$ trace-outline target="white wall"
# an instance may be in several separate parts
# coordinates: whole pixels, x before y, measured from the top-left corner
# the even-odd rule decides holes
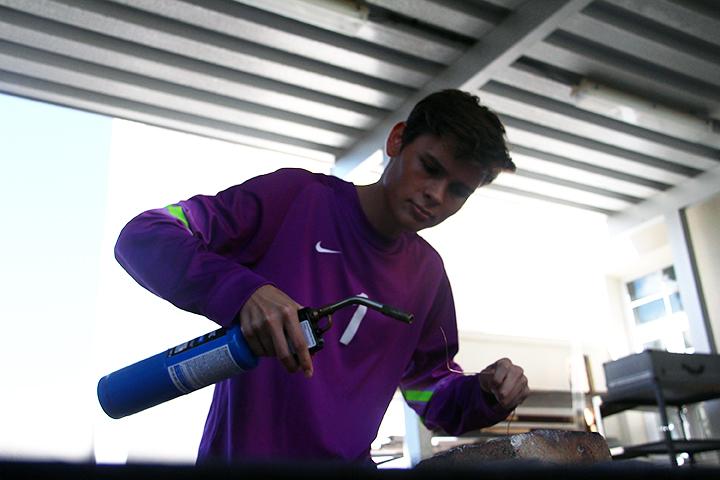
[[[716,348],[720,347],[720,193],[708,199],[687,208],[686,212],[692,247],[694,253],[710,324]],[[706,402],[698,408],[698,424],[701,428],[701,434],[706,438],[720,438],[720,399]],[[710,459],[716,464],[720,464],[720,452],[705,454],[705,458]]]
[[[474,332],[465,332],[460,339],[461,346],[457,359],[467,372],[478,372],[501,357],[506,357],[523,366],[525,373],[529,380],[531,388],[535,390],[550,390],[570,392],[574,386],[578,391],[588,388],[583,376],[573,378],[573,369],[578,367],[573,361],[577,353],[574,348],[572,342],[565,340],[555,340],[502,335],[491,335]],[[577,380],[581,380],[582,385],[577,384]]]
[[[686,213],[691,240],[700,279],[701,287],[703,291],[709,319],[716,347],[720,347],[720,293],[720,242],[720,193],[705,201],[687,208]]]

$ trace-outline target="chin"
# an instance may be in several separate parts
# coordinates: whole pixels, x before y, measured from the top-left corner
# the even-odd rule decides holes
[[[434,226],[436,225],[433,223],[423,223],[413,222],[407,227],[407,231],[413,232],[416,233],[418,232]]]

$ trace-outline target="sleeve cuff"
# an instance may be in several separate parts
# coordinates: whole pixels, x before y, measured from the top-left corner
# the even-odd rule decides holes
[[[208,303],[206,315],[210,320],[214,321],[224,327],[228,327],[232,325],[241,310],[247,301],[257,289],[265,285],[272,285],[272,283],[263,277],[247,269],[242,269],[231,274],[216,288],[212,295],[211,299]]]

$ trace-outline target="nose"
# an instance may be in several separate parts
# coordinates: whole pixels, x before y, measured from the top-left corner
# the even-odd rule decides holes
[[[425,197],[431,205],[438,205],[442,204],[445,192],[445,185],[443,181],[437,180],[431,180],[426,183],[424,191],[424,195]]]

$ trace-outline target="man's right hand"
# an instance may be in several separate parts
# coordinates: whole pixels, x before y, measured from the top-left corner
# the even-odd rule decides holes
[[[264,285],[255,291],[244,305],[239,315],[242,332],[252,352],[258,356],[276,356],[290,373],[302,369],[306,377],[310,378],[313,373],[313,369],[311,357],[299,323],[297,313],[302,307],[280,290],[270,285]],[[287,342],[291,342],[297,355],[297,359],[291,352]]]

